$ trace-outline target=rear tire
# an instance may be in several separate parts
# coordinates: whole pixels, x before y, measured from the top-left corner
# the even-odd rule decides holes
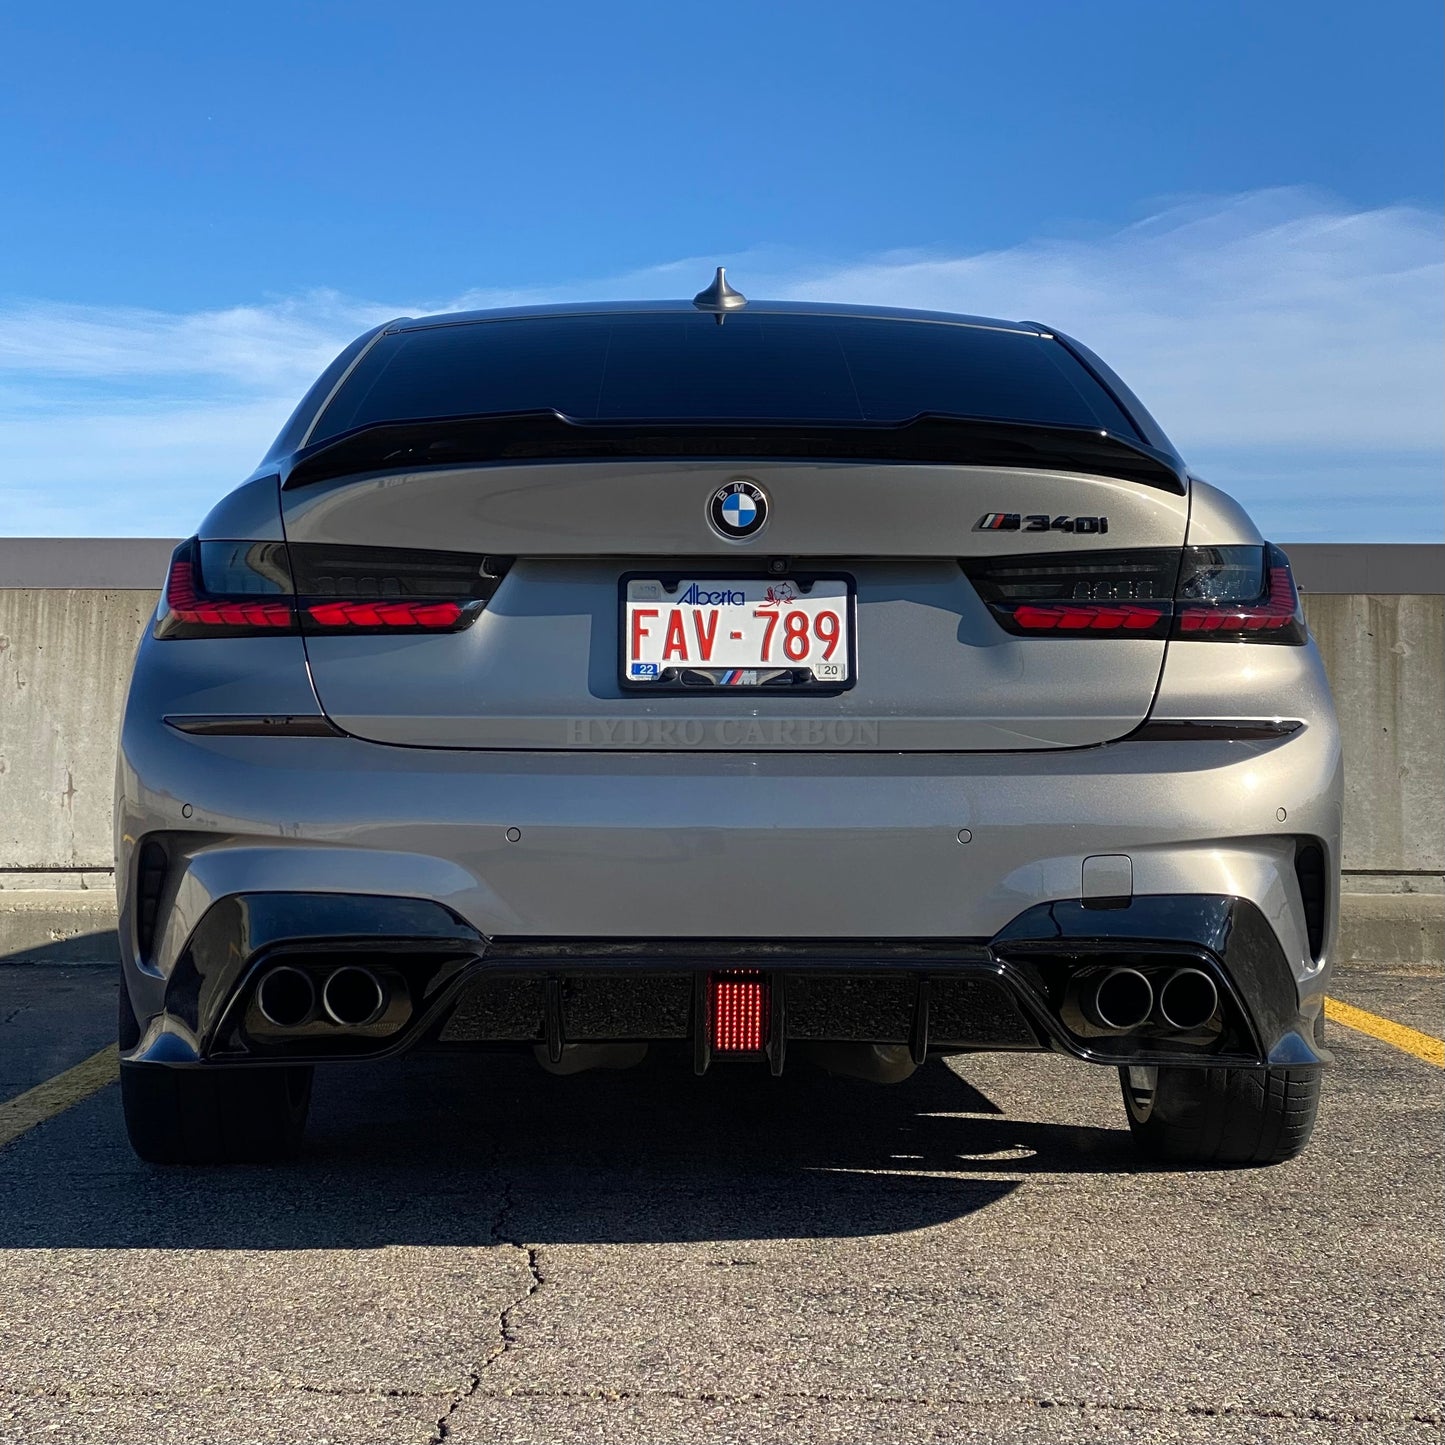
[[[131,1146],[140,1158],[152,1164],[219,1164],[264,1163],[293,1157],[299,1149],[309,1108],[313,1070],[307,1066],[248,1069],[207,1068],[179,1069],[155,1065],[121,1064],[122,1109]]]
[[[1276,1164],[1297,1156],[1307,1144],[1314,1128],[1320,1095],[1320,1069],[1152,1068],[1120,1068],[1125,1106],[1133,1139],[1143,1153],[1157,1161],[1212,1166],[1256,1166]]]

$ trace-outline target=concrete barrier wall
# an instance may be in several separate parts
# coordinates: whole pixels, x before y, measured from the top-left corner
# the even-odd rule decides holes
[[[156,592],[61,589],[0,589],[0,870],[45,873],[112,867],[111,821],[116,737],[132,661],[142,628],[154,611]]]
[[[1441,595],[1306,595],[1304,608],[1331,681],[1344,742],[1346,769],[1344,868],[1347,872],[1429,874],[1445,873],[1445,606]]]
[[[158,596],[153,589],[7,585],[0,565],[0,890],[109,888],[114,742],[134,648]],[[1306,595],[1306,610],[1332,680],[1344,735],[1347,763],[1344,866],[1347,890],[1370,895],[1433,894],[1432,910],[1445,909],[1440,893],[1445,869],[1445,613],[1438,578],[1443,548],[1413,549],[1407,566],[1373,562],[1371,581],[1392,574],[1432,590],[1406,594],[1317,591]],[[136,543],[138,561],[152,577],[165,543]],[[125,566],[111,560],[107,576],[126,580]],[[1377,902],[1376,912],[1398,910],[1398,903]],[[1365,563],[1352,554],[1348,564],[1358,574]],[[56,582],[69,580],[51,567]]]

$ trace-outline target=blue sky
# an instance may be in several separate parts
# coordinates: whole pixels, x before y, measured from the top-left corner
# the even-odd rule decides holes
[[[1271,533],[1284,539],[1435,540],[1442,535],[1441,23],[1438,3],[1265,2],[1038,3],[469,5],[414,3],[6,6],[0,20],[0,196],[0,531],[12,534],[182,533],[252,464],[311,375],[360,327],[386,315],[524,298],[691,294],[720,260],[748,293],[924,305],[1041,319],[1082,335],[1122,370],[1203,472],[1239,493]]]

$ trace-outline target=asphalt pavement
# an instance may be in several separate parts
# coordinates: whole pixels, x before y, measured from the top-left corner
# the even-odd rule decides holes
[[[98,1088],[0,1147],[0,1440],[99,1442],[993,1441],[1422,1442],[1442,1439],[1442,1148],[1445,1071],[1388,1043],[1336,1025],[1321,1125],[1303,1158],[1274,1169],[1191,1173],[1143,1168],[1130,1150],[1115,1074],[1047,1056],[981,1056],[934,1063],[892,1089],[733,1066],[695,1080],[684,1056],[664,1055],[629,1073],[549,1078],[528,1061],[451,1054],[321,1075],[305,1159],[289,1168],[166,1171],[137,1163],[123,1139],[116,1086]],[[113,1038],[114,982],[109,967],[0,967],[0,1100],[25,1092],[94,1054]],[[1440,971],[1353,969],[1335,978],[1335,997],[1438,1037],[1443,1017]]]

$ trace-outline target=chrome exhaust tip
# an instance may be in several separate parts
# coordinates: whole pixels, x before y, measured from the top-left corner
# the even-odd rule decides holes
[[[1219,1003],[1218,990],[1214,980],[1206,973],[1196,968],[1180,968],[1171,973],[1160,988],[1158,998],[1158,1012],[1160,1021],[1171,1028],[1185,1030],[1199,1028],[1213,1018]]]
[[[331,971],[326,980],[322,992],[322,1003],[328,1017],[335,1023],[344,1027],[361,1027],[375,1022],[385,1010],[388,996],[380,981],[370,969],[354,965],[347,965]]]
[[[315,1013],[316,999],[315,985],[308,973],[290,966],[280,965],[264,973],[257,986],[256,999],[258,1009],[267,1022],[278,1028],[295,1028],[309,1021]]]
[[[1154,1007],[1154,992],[1148,978],[1141,972],[1133,968],[1117,967],[1108,970],[1092,989],[1086,988],[1081,1001],[1085,1015],[1096,1027],[1125,1032],[1137,1027],[1149,1019]]]

